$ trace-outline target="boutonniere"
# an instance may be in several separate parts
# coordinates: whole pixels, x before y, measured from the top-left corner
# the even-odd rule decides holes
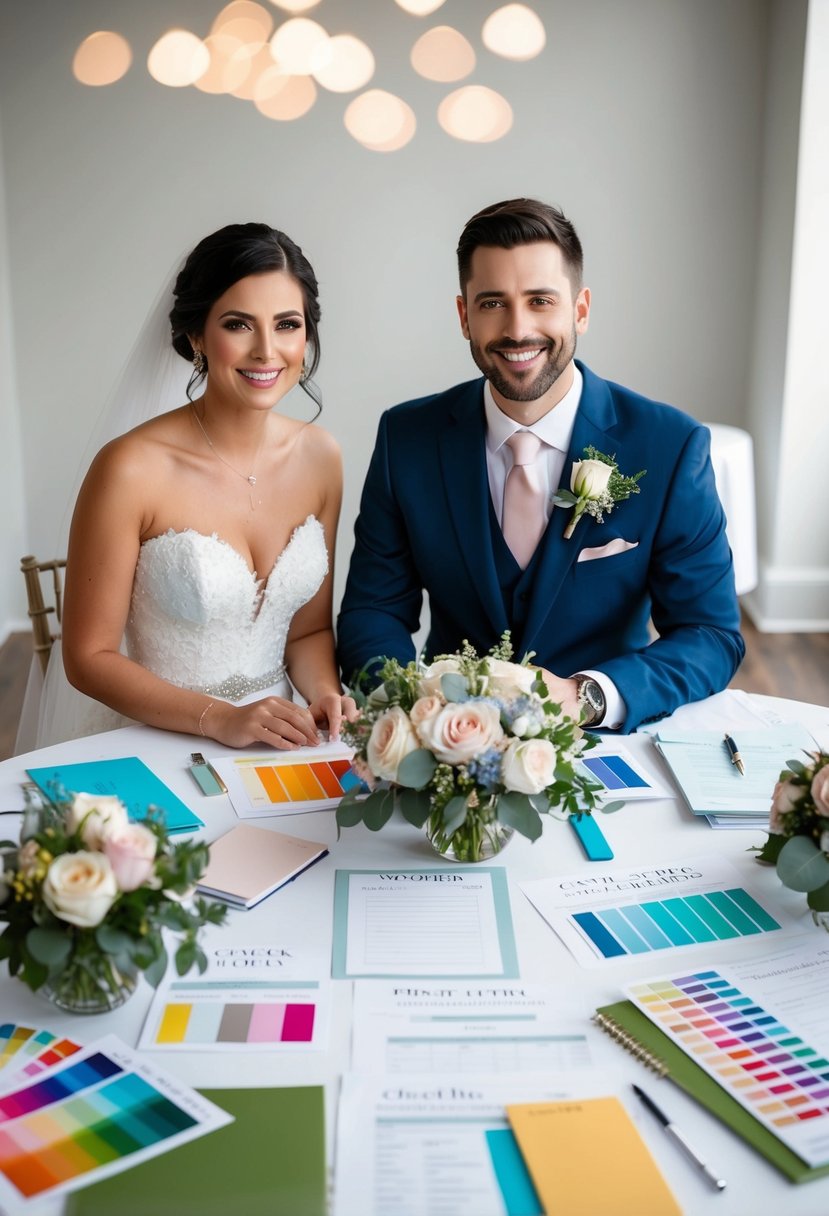
[[[570,488],[560,487],[552,499],[554,505],[575,508],[564,532],[564,539],[570,538],[583,514],[587,513],[595,518],[598,523],[603,523],[605,514],[610,514],[616,503],[623,501],[632,495],[640,492],[638,482],[647,470],[642,470],[630,477],[620,474],[615,456],[609,456],[588,445],[584,450],[586,459],[574,462],[571,473]]]

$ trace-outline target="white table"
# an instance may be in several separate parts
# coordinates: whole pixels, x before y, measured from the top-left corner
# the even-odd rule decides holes
[[[535,845],[517,836],[497,862],[507,869],[522,980],[555,983],[561,995],[561,1013],[582,1018],[594,1057],[605,1071],[609,1092],[620,1093],[687,1216],[743,1216],[777,1211],[821,1216],[829,1210],[829,1178],[802,1186],[791,1185],[760,1157],[673,1085],[659,1088],[659,1100],[729,1182],[726,1191],[716,1196],[649,1115],[634,1105],[629,1084],[649,1081],[641,1066],[589,1024],[595,1007],[621,999],[620,985],[653,972],[652,956],[603,970],[585,970],[578,965],[520,891],[519,879],[590,870],[573,832],[565,823],[549,820]],[[254,821],[327,844],[329,856],[251,911],[230,913],[226,927],[214,931],[209,941],[303,944],[331,952],[334,869],[389,867],[404,869],[442,865],[422,835],[401,820],[373,835],[361,826],[345,830],[338,843],[333,811]],[[802,917],[804,930],[812,925],[803,897],[782,888],[772,869],[757,867],[747,850],[765,839],[759,831],[714,831],[692,817],[679,798],[631,804],[600,822],[621,868],[712,853],[729,857],[745,876]],[[205,838],[217,838],[238,821],[226,797],[203,798],[187,770],[190,752],[197,746],[208,756],[237,754],[211,742],[143,727],[131,727],[10,759],[0,764],[0,810],[22,806],[20,787],[27,766],[137,754],[205,820]],[[326,1086],[326,1116],[329,1151],[333,1143],[338,1080],[349,1061],[352,983],[339,981],[334,984],[333,1021],[329,1049],[324,1053],[276,1057],[265,1054],[155,1053],[156,1062],[194,1085],[221,1086],[319,1084]],[[88,1020],[63,1014],[4,973],[0,981],[1,1019],[42,1025],[87,1040],[112,1032],[134,1047],[152,997],[145,982],[121,1010]],[[751,698],[810,728],[824,747],[829,745],[829,710],[770,698]],[[667,771],[647,735],[628,736],[624,744],[671,784]],[[683,725],[706,726],[706,702],[678,712]],[[1,836],[16,838],[17,820],[7,815],[0,822]],[[60,1210],[54,1202],[34,1209],[38,1213]],[[726,945],[720,945],[717,959],[727,964]],[[695,951],[688,960],[706,961]]]

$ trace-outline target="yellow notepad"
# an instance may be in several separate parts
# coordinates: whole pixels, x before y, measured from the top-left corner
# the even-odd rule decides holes
[[[681,1216],[681,1210],[620,1100],[608,1098],[512,1105],[507,1107],[508,1117],[545,1212],[581,1216]]]

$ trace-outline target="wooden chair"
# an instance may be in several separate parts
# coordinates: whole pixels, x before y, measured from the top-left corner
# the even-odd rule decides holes
[[[28,614],[32,623],[34,646],[34,651],[38,656],[43,671],[45,674],[53,642],[61,636],[58,628],[54,633],[50,627],[49,614],[54,613],[59,627],[62,613],[62,573],[66,564],[65,560],[57,559],[40,563],[32,554],[21,559],[21,571],[23,572],[28,600]],[[51,572],[52,596],[54,603],[45,604],[41,576]]]

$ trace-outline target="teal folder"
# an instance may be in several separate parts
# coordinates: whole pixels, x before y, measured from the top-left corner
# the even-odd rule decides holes
[[[203,826],[203,821],[158,777],[136,756],[28,769],[28,773],[37,786],[49,797],[65,792],[69,794],[85,793],[117,796],[126,806],[130,819],[139,821],[145,818],[148,808],[153,805],[163,811],[168,833],[192,832]]]
[[[67,1196],[65,1216],[226,1216],[326,1216],[326,1177],[323,1087],[202,1090],[206,1098],[236,1117],[234,1123]]]

